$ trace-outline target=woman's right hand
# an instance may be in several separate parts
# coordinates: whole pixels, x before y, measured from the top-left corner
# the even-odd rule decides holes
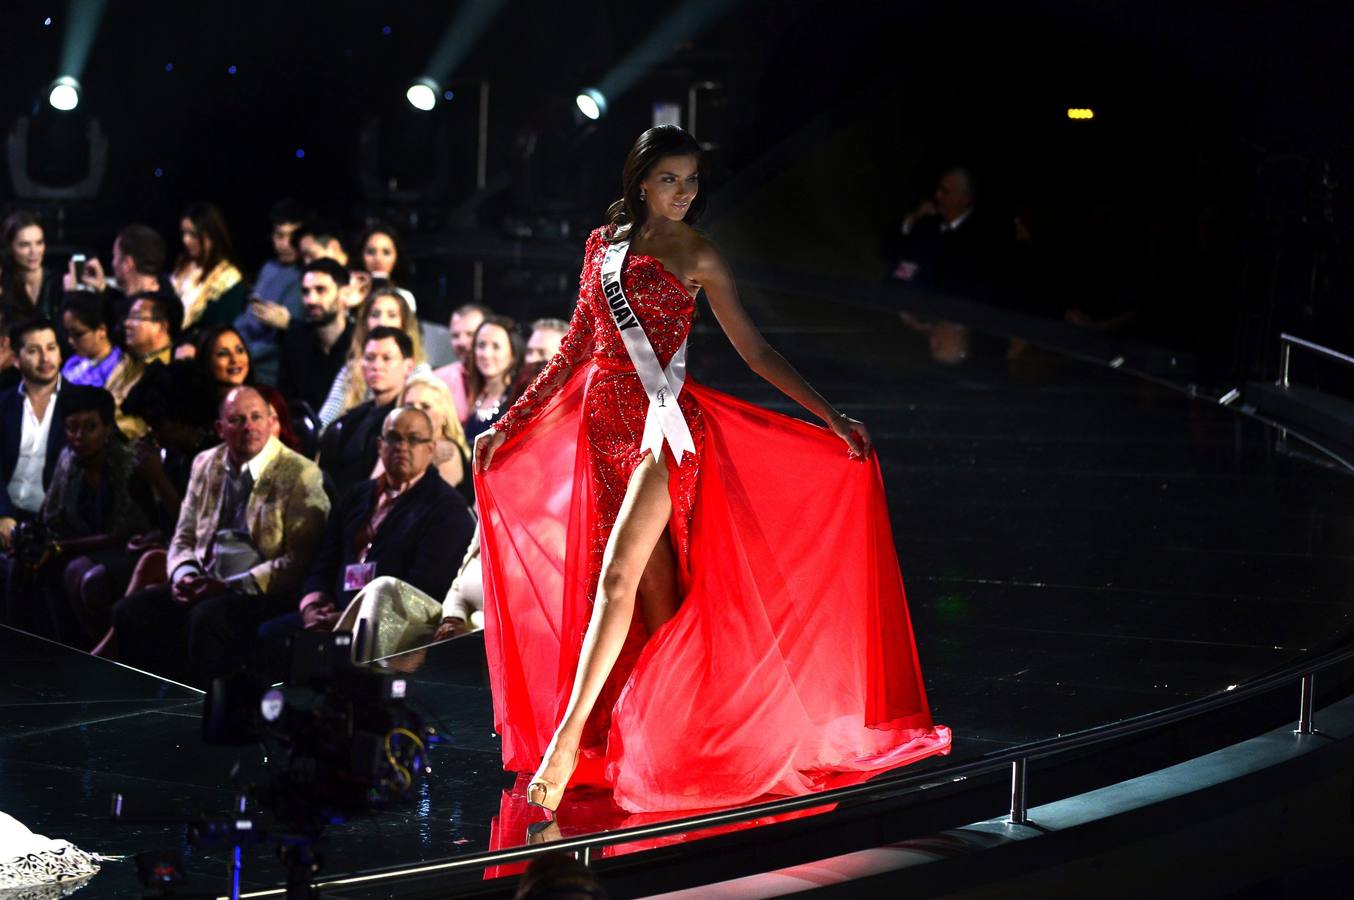
[[[473,462],[476,472],[488,471],[493,455],[506,439],[504,434],[496,429],[490,428],[478,436],[475,442],[473,453]]]

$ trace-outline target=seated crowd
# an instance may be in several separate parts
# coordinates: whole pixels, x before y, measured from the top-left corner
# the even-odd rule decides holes
[[[224,219],[209,203],[189,207],[180,223],[182,249],[171,271],[165,241],[146,225],[127,225],[116,234],[107,271],[95,257],[59,276],[46,267],[43,224],[31,213],[13,212],[0,226],[0,593],[4,622],[169,677],[200,684],[243,665],[271,675],[278,671],[288,634],[298,629],[355,631],[362,659],[387,655],[479,628],[482,601],[470,458],[472,440],[503,414],[558,347],[567,323],[543,318],[525,335],[512,320],[473,303],[455,309],[450,322],[451,364],[432,370],[424,354],[415,296],[402,284],[405,268],[399,236],[386,225],[366,229],[351,261],[337,233],[284,201],[272,209],[272,257],[250,285],[241,274]]]

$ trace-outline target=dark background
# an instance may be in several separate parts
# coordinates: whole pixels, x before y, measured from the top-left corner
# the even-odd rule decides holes
[[[469,247],[514,227],[579,243],[576,229],[595,223],[617,191],[619,163],[658,99],[684,102],[689,84],[709,80],[721,86],[704,100],[696,137],[716,145],[706,164],[715,199],[707,226],[735,260],[809,266],[870,284],[880,278],[879,237],[929,190],[944,163],[965,162],[980,178],[980,204],[1033,226],[1049,285],[1110,312],[1125,305],[1141,310],[1134,336],[1198,351],[1215,370],[1261,370],[1272,332],[1285,327],[1348,350],[1348,186],[1351,182],[1351,11],[1348,4],[1107,2],[961,3],[744,2],[669,4],[508,0],[444,81],[456,94],[429,116],[411,110],[402,95],[467,3],[263,3],[201,4],[112,0],[108,4],[11,2],[0,15],[0,126],[33,115],[29,168],[57,182],[83,164],[82,128],[42,103],[70,31],[93,31],[78,116],[94,116],[109,139],[108,173],[95,199],[41,204],[15,197],[11,179],[0,180],[0,205],[38,207],[47,222],[54,262],[75,248],[103,254],[120,224],[145,220],[175,240],[177,216],[191,200],[213,200],[224,211],[249,274],[267,255],[267,209],[279,197],[292,196],[349,230],[374,217],[396,221],[411,238],[421,314],[437,320],[471,292]],[[595,126],[580,122],[571,99],[661,28],[663,53]],[[564,291],[491,268],[484,299],[522,313],[559,313]],[[488,191],[471,205],[480,78],[490,81]],[[1095,108],[1092,122],[1068,122],[1069,105]],[[376,138],[372,164],[358,151],[363,129]]]

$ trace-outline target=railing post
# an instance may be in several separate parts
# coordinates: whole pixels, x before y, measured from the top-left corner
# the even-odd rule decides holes
[[[1308,673],[1301,679],[1300,710],[1296,734],[1307,735],[1314,733],[1313,722],[1314,696],[1314,673]]]
[[[1023,825],[1029,822],[1027,810],[1026,788],[1027,784],[1027,757],[1022,757],[1012,762],[1011,802],[1009,820],[1009,824]]]
[[[1289,377],[1292,345],[1281,339],[1280,381],[1279,385],[1285,389],[1288,389],[1290,385]]]

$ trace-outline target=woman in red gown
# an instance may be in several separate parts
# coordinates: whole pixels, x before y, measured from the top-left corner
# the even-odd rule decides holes
[[[475,468],[482,521],[486,641],[496,722],[508,771],[531,771],[528,801],[554,811],[566,785],[608,785],[620,806],[632,811],[709,808],[822,788],[838,776],[890,768],[949,750],[949,729],[931,723],[877,465],[865,426],[835,410],[764,340],[739,303],[733,279],[716,249],[690,226],[701,210],[699,146],[680,127],[660,126],[642,134],[624,163],[622,196],[587,242],[577,305],[560,350],[511,410],[475,443]],[[684,379],[685,345],[700,290],[734,346],[752,369],[827,424],[827,429],[767,411]]]

